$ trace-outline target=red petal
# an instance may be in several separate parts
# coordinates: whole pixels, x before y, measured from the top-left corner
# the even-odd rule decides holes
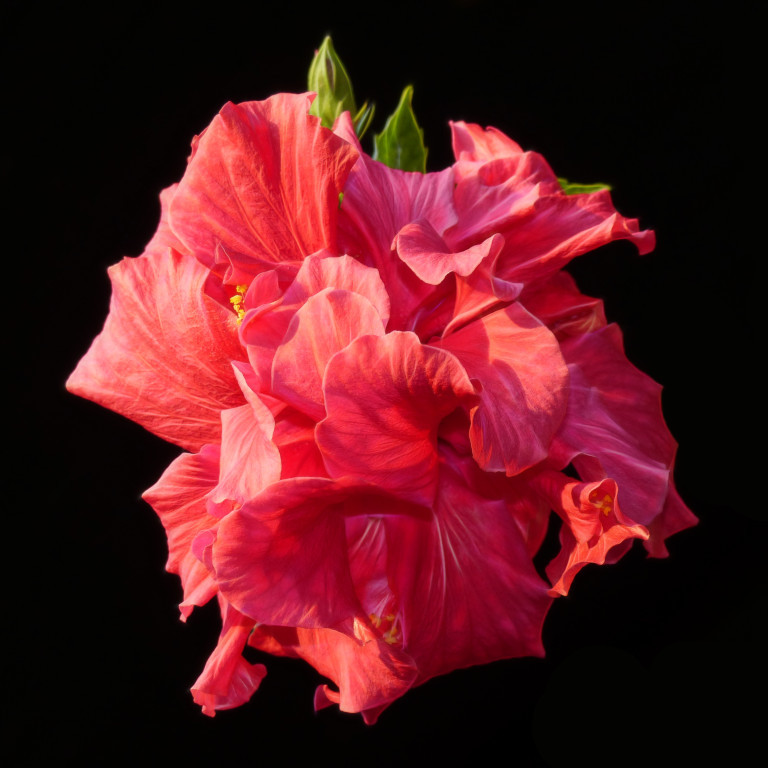
[[[265,392],[270,390],[273,360],[276,349],[282,343],[295,313],[306,303],[309,298],[327,288],[336,288],[350,291],[366,298],[376,309],[385,326],[389,317],[390,305],[386,290],[376,270],[366,266],[347,256],[331,257],[323,253],[307,257],[284,295],[278,300],[259,306],[250,304],[251,289],[246,296],[246,305],[248,309],[241,327],[241,337],[248,350],[249,360],[260,381],[260,389]]]
[[[305,259],[295,279],[286,292],[285,303],[289,305],[300,306],[311,296],[319,293],[326,288],[335,288],[350,291],[366,298],[376,309],[384,325],[386,325],[390,315],[390,300],[385,287],[377,270],[366,266],[355,259],[345,255],[335,257],[316,254]]]
[[[406,172],[390,168],[369,158],[362,156],[347,180],[339,218],[339,246],[341,250],[376,268],[385,284],[392,303],[392,314],[388,330],[415,330],[419,321],[418,313],[432,310],[421,305],[433,298],[434,288],[423,283],[398,258],[392,258],[392,241],[404,226],[418,219],[425,219],[439,235],[456,222],[456,216],[453,206],[453,175],[451,169],[427,174]]]
[[[552,331],[558,339],[562,339],[590,332],[607,325],[602,300],[586,296],[579,291],[573,278],[567,272],[558,272],[545,281],[537,281],[527,286],[520,296],[520,302]]]
[[[652,535],[646,546],[651,552],[663,554],[665,550],[659,538],[695,524],[696,519],[677,497],[672,481],[672,470],[677,445],[665,424],[661,409],[661,387],[626,359],[620,330],[614,324],[591,333],[565,340],[562,349],[571,377],[570,393],[566,415],[553,444],[553,459],[562,466],[572,462],[584,480],[600,480],[606,477],[614,478],[621,490],[622,506],[628,516],[650,529]]]
[[[327,365],[332,356],[343,349],[355,339],[366,334],[384,336],[384,326],[376,309],[365,297],[350,291],[329,288],[309,298],[294,316],[287,330],[284,343],[277,349],[273,363],[271,392],[275,395],[318,421],[325,416],[322,382]]]
[[[144,493],[143,498],[155,509],[167,533],[169,553],[166,569],[180,576],[184,592],[184,599],[180,607],[184,620],[191,613],[193,606],[203,606],[217,591],[216,584],[208,570],[198,559],[192,551],[192,542],[199,533],[216,525],[217,519],[207,512],[206,501],[208,495],[218,482],[219,466],[219,446],[205,445],[198,455],[183,454],[172,463],[155,485]]]
[[[191,257],[167,249],[124,260],[109,270],[113,291],[109,315],[102,331],[66,383],[69,391],[98,403],[132,419],[156,434],[187,449],[197,451],[203,444],[219,442],[221,410],[243,404],[243,399],[234,378],[230,362],[245,356],[238,342],[235,317],[202,293],[207,270]]]
[[[395,699],[403,695],[412,686],[417,674],[413,660],[399,649],[379,639],[372,639],[365,643],[330,629],[289,629],[262,626],[258,628],[251,639],[250,644],[274,654],[294,656],[306,660],[322,675],[332,680],[339,690],[334,692],[328,685],[319,686],[315,694],[315,710],[335,704],[344,712],[363,712],[376,709],[380,712]]]
[[[464,276],[471,274],[485,258],[498,253],[502,245],[501,239],[495,235],[482,243],[459,252],[454,252],[426,220],[418,220],[403,227],[397,235],[392,246],[399,256],[421,280],[432,285],[438,285],[451,272]]]
[[[548,329],[517,303],[481,318],[433,344],[449,351],[457,357],[473,380],[481,381],[480,404],[471,411],[472,422],[470,432],[473,454],[480,466],[487,471],[504,471],[509,475],[518,474],[547,456],[550,443],[566,411],[568,373],[556,340]]]
[[[214,716],[216,710],[223,710],[240,706],[249,700],[266,674],[266,667],[261,664],[251,664],[241,655],[254,624],[253,620],[241,615],[230,606],[226,606],[223,625],[219,641],[203,672],[191,689],[195,703],[202,706],[204,715]]]
[[[316,445],[314,432],[316,424],[315,420],[292,408],[286,406],[280,413],[277,419],[273,439],[280,452],[281,466],[281,479],[287,479],[295,477],[328,477],[322,457]]]
[[[225,105],[201,137],[171,205],[171,227],[189,250],[209,268],[231,257],[239,269],[253,277],[276,262],[297,261],[322,248],[335,249],[335,230],[339,196],[348,172],[358,157],[355,149],[321,125],[319,119],[307,113],[311,102],[309,95],[277,94],[264,101]],[[225,282],[234,282],[225,275]]]
[[[220,591],[238,610],[264,624],[310,628],[348,626],[354,617],[361,617],[361,609],[354,590],[347,559],[344,514],[338,507],[350,494],[350,485],[320,478],[296,478],[275,483],[237,511],[231,513],[221,521],[213,548],[213,562]]]
[[[159,198],[161,206],[161,215],[157,230],[143,251],[144,255],[153,254],[162,254],[170,248],[183,252],[184,248],[183,245],[172,231],[168,222],[170,205],[173,198],[178,187],[178,184],[174,184],[161,191]]]
[[[327,417],[318,424],[316,431],[317,442],[331,476],[354,475],[412,501],[430,506],[437,486],[437,429],[442,418],[461,405],[474,402],[474,388],[456,358],[441,350],[422,345],[413,333],[394,332],[382,337],[363,336],[335,355],[328,364],[324,381],[324,388]]]
[[[576,574],[587,564],[603,564],[609,561],[615,562],[616,558],[608,558],[611,551],[633,538],[648,539],[648,530],[624,515],[619,504],[619,490],[615,482],[610,479],[587,483],[574,481],[559,472],[544,472],[534,478],[535,485],[549,501],[555,511],[565,522],[560,534],[561,550],[557,557],[547,566],[547,574],[553,585],[551,592],[553,596],[566,595]]]
[[[485,129],[476,124],[469,124],[462,121],[450,122],[454,155],[456,160],[474,162],[484,162],[499,157],[521,155],[523,151],[519,145],[500,131],[492,127]]]
[[[624,218],[617,213],[607,190],[586,194],[565,195],[555,175],[543,157],[534,152],[521,152],[519,146],[493,128],[483,132],[477,125],[454,124],[454,148],[458,161],[454,167],[457,184],[453,201],[459,216],[458,224],[444,235],[446,240],[453,248],[464,248],[495,232],[501,233],[506,241],[497,276],[512,282],[526,282],[552,274],[573,258],[614,240],[626,238],[633,240],[641,254],[651,251],[655,244],[654,233],[639,230],[636,220]]]
[[[215,507],[217,516],[222,516],[231,510],[233,503],[239,506],[256,496],[262,489],[280,479],[281,467],[279,450],[272,440],[275,424],[274,418],[268,409],[251,394],[249,404],[235,409],[230,409],[222,413],[222,436],[219,484],[209,497],[212,505],[211,512]]]
[[[541,626],[552,600],[547,595],[547,585],[537,576],[520,530],[502,501],[492,501],[480,496],[467,486],[462,474],[461,463],[472,462],[471,458],[459,459],[452,453],[442,454],[439,491],[431,519],[396,515],[384,518],[389,556],[388,568],[389,582],[397,600],[404,650],[415,659],[419,669],[419,682],[452,669],[523,655],[543,656]]]

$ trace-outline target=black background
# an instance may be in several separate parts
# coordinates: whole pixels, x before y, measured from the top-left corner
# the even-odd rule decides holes
[[[750,764],[764,724],[765,512],[757,460],[766,381],[757,364],[764,351],[755,257],[760,219],[747,212],[761,195],[761,144],[755,135],[757,3],[668,4],[661,13],[642,3],[612,7],[448,0],[434,5],[316,4],[308,12],[291,3],[235,5],[222,1],[203,7],[137,2],[119,5],[5,3],[3,168],[7,194],[4,229],[10,434],[5,469],[5,637],[13,641],[3,660],[4,748],[12,765],[39,765],[71,759],[90,766],[165,760],[194,765],[258,764],[413,765],[447,760],[520,766],[683,764],[716,754],[735,765]],[[659,246],[645,258],[621,242],[579,259],[571,268],[584,292],[604,298],[609,319],[621,323],[630,359],[663,385],[666,420],[679,443],[677,488],[702,522],[669,540],[669,559],[649,560],[639,547],[616,566],[585,569],[568,598],[556,601],[544,629],[547,658],[512,660],[453,673],[409,692],[369,728],[356,716],[311,709],[317,674],[300,661],[268,660],[269,674],[249,704],[211,719],[202,716],[188,692],[219,635],[216,607],[198,610],[185,626],[177,620],[178,580],[163,571],[166,554],[162,527],[140,497],[179,450],[104,409],[66,394],[63,383],[102,326],[110,300],[106,266],[141,251],[157,225],[159,191],[182,176],[190,140],[225,102],[265,98],[276,91],[302,91],[313,51],[329,31],[352,77],[358,99],[373,98],[378,105],[377,131],[407,83],[415,85],[414,106],[430,149],[430,171],[451,163],[449,118],[495,126],[546,157],[559,176],[612,183],[617,209],[656,230]]]

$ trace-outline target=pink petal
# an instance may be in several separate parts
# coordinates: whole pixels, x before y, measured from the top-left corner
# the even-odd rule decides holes
[[[249,404],[222,412],[222,436],[219,483],[211,494],[209,509],[219,517],[228,513],[234,505],[239,506],[256,496],[262,489],[280,479],[281,467],[279,450],[272,440],[275,423],[274,419],[267,407],[257,400],[252,400]]]
[[[322,383],[327,364],[334,355],[360,336],[367,334],[384,336],[384,326],[376,309],[365,297],[350,291],[329,288],[309,298],[294,316],[286,332],[285,341],[277,350],[273,363],[271,392],[276,396],[318,421],[325,416],[325,410]]]
[[[566,415],[553,444],[553,460],[563,466],[572,461],[584,481],[599,481],[606,477],[613,478],[621,490],[622,508],[629,517],[650,529],[652,536],[645,546],[652,552],[664,553],[662,537],[694,524],[696,519],[677,497],[672,481],[672,470],[677,446],[664,421],[660,404],[661,387],[629,362],[624,352],[621,333],[617,326],[610,325],[593,332],[565,340],[562,349],[571,377],[570,393]]]
[[[162,190],[159,197],[161,206],[161,215],[157,230],[143,251],[144,255],[155,254],[163,254],[168,248],[172,248],[181,252],[185,251],[183,245],[172,231],[168,221],[170,205],[179,184],[174,184]]]
[[[316,440],[331,476],[354,475],[409,500],[430,506],[437,488],[437,431],[440,421],[456,408],[474,402],[474,387],[454,356],[441,350],[421,345],[414,333],[394,332],[382,337],[362,336],[332,358],[327,367],[323,386],[328,416],[316,426]]]
[[[285,303],[289,305],[300,306],[311,296],[319,293],[326,288],[335,288],[350,291],[366,298],[376,309],[384,325],[386,325],[390,315],[390,300],[383,282],[377,270],[363,264],[347,255],[336,257],[318,255],[305,259],[295,279],[286,292]]]
[[[634,243],[641,255],[651,252],[655,246],[655,234],[649,230],[640,230],[636,219],[627,219],[615,211],[609,191],[602,190],[594,193],[569,196],[561,193],[540,199],[524,219],[513,223],[501,230],[505,236],[505,248],[500,260],[499,276],[520,282],[527,282],[553,273],[567,264],[571,259],[615,240],[628,239]]]
[[[206,505],[207,494],[217,485],[219,470],[219,446],[205,445],[198,455],[183,454],[172,463],[155,485],[144,493],[143,498],[155,509],[167,533],[169,556],[165,569],[180,576],[184,593],[184,599],[181,605],[182,618],[186,620],[194,606],[203,606],[217,591],[216,584],[208,570],[198,559],[192,551],[192,542],[200,532],[214,527],[218,520],[207,512]]]
[[[355,149],[321,125],[319,119],[308,114],[310,95],[278,94],[264,101],[225,105],[200,138],[171,206],[171,227],[189,250],[209,268],[220,270],[225,283],[241,282],[279,262],[297,260],[322,248],[335,249],[335,233],[338,199],[348,172],[358,157]]]
[[[471,412],[470,437],[474,458],[485,471],[504,471],[509,475],[516,475],[547,457],[550,443],[565,413],[567,397],[568,373],[556,340],[549,330],[517,303],[481,318],[433,344],[454,353],[471,378],[481,383],[480,402]]]
[[[241,615],[230,606],[226,606],[223,625],[219,641],[216,648],[206,664],[204,671],[192,687],[192,692],[195,703],[201,705],[204,714],[213,717],[216,711],[234,708],[247,702],[258,688],[266,673],[266,667],[261,664],[251,664],[241,655],[254,624],[253,620]]]
[[[241,338],[248,350],[249,359],[259,381],[260,391],[270,391],[273,360],[275,352],[283,340],[293,317],[309,298],[327,288],[335,288],[347,290],[365,297],[376,309],[385,325],[389,317],[390,305],[386,290],[376,270],[366,266],[347,256],[331,257],[323,253],[306,257],[295,278],[280,299],[258,306],[251,306],[251,289],[246,296],[247,311],[241,327]]]
[[[281,479],[287,479],[297,477],[328,477],[324,462],[315,442],[315,420],[292,408],[286,406],[280,413],[276,423],[273,440],[280,453],[281,467]]]
[[[462,247],[486,238],[491,234],[499,232],[505,236],[512,234],[514,228],[524,225],[541,200],[551,196],[565,198],[554,174],[542,156],[532,151],[516,155],[499,157],[483,163],[458,162],[454,167],[455,186],[454,203],[458,216],[457,224],[445,233],[446,240],[455,247]]]
[[[399,231],[392,245],[398,255],[422,281],[437,286],[451,271],[462,276],[470,275],[492,251],[497,255],[504,242],[497,236],[490,237],[482,243],[459,252],[453,252],[428,221],[422,219],[408,224]]]
[[[672,481],[670,481],[667,496],[660,514],[653,519],[647,526],[651,536],[645,545],[651,557],[665,557],[669,555],[664,539],[674,534],[697,524],[698,520],[681,499]]]
[[[457,221],[453,205],[453,174],[449,168],[439,173],[411,173],[389,168],[362,155],[347,180],[339,218],[339,248],[378,270],[392,302],[392,316],[388,326],[388,330],[414,330],[435,308],[428,305],[435,295],[434,288],[423,283],[398,258],[392,258],[392,241],[404,226],[418,219],[425,219],[439,235]]]
[[[477,126],[458,123],[453,126],[457,162],[454,168],[457,185],[453,201],[459,216],[458,223],[443,235],[452,248],[465,248],[495,232],[502,233],[506,242],[496,276],[511,282],[526,282],[552,274],[573,258],[614,240],[627,238],[633,241],[641,254],[654,250],[655,238],[652,232],[639,230],[636,220],[624,218],[617,213],[607,190],[586,194],[565,195],[555,175],[543,157],[534,152],[521,152],[519,146],[493,128],[484,131]]]
[[[238,343],[235,316],[204,295],[202,287],[208,271],[194,259],[167,249],[124,260],[109,270],[113,291],[109,315],[102,331],[66,383],[69,391],[98,403],[130,418],[161,437],[192,451],[199,450],[203,444],[219,442],[221,410],[242,404],[243,400],[231,368],[231,361],[244,358],[244,352]]]
[[[496,277],[496,263],[504,242],[502,235],[495,234],[481,244],[484,248],[488,244],[488,252],[479,265],[471,274],[466,276],[456,275],[456,282],[453,315],[441,334],[444,337],[476,319],[515,300],[523,288],[522,284],[509,282]]]
[[[397,600],[403,650],[413,657],[419,668],[419,682],[452,669],[523,655],[543,656],[541,627],[551,601],[547,594],[547,586],[536,573],[521,533],[502,501],[491,501],[478,495],[465,484],[460,464],[473,461],[448,452],[441,456],[439,493],[430,519],[397,515],[385,517],[388,550],[391,554],[388,564],[389,582]]]
[[[560,339],[591,332],[606,325],[603,303],[600,299],[592,298],[584,295],[579,291],[573,278],[567,272],[558,272],[546,280],[535,282],[527,286],[520,296],[520,302],[534,315],[538,318]]]
[[[523,151],[519,145],[500,131],[492,127],[485,129],[476,124],[469,124],[462,121],[450,122],[454,155],[457,161],[484,162],[500,157],[511,156],[522,154]]]
[[[348,626],[353,619],[362,615],[350,574],[346,550],[343,503],[351,493],[349,485],[319,478],[296,478],[275,483],[241,508],[231,513],[221,521],[213,548],[213,562],[220,591],[238,610],[264,624],[310,628]]]
[[[318,686],[315,696],[316,711],[336,703],[343,712],[365,712],[379,708],[379,712],[411,687],[416,677],[416,670],[412,659],[396,647],[380,639],[373,639],[364,643],[333,630],[326,629],[282,628],[260,626],[251,638],[250,644],[272,653],[294,656],[306,660],[323,676],[333,681],[339,691],[334,691],[327,685]]]

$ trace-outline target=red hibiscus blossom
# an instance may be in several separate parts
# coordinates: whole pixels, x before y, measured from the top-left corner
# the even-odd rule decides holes
[[[613,240],[627,238],[643,253],[653,248],[654,235],[616,213],[607,190],[568,195],[541,155],[523,150],[499,131],[461,123],[452,125],[456,163],[438,174],[398,170],[371,158],[361,148],[348,111],[329,129],[310,111],[313,95],[278,94],[262,102],[227,104],[197,139],[181,182],[163,192],[161,224],[145,252],[110,269],[114,295],[105,327],[68,381],[70,391],[115,410],[186,450],[144,496],[161,518],[169,543],[168,570],[181,576],[183,618],[215,596],[222,613],[222,637],[191,692],[206,714],[243,704],[257,688],[267,669],[244,659],[244,646],[305,659],[333,683],[317,690],[316,707],[335,703],[373,723],[384,708],[414,685],[454,669],[515,656],[544,654],[540,628],[555,595],[564,595],[584,564],[615,562],[638,537],[653,556],[664,556],[664,538],[696,522],[672,485],[675,443],[662,420],[659,386],[627,362],[618,328],[607,324],[600,301],[582,295],[562,268],[573,258]],[[542,579],[531,561],[553,519],[561,518],[561,550]]]

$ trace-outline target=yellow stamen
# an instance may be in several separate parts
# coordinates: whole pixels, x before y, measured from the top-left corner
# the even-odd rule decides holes
[[[241,324],[245,314],[245,310],[243,306],[244,296],[248,287],[247,285],[240,284],[236,286],[237,294],[231,297],[230,302],[233,306],[233,308],[237,315],[237,325]]]
[[[369,617],[374,627],[383,631],[381,636],[383,640],[389,644],[393,644],[402,642],[400,630],[397,624],[397,618],[395,614],[387,614],[383,616],[374,613],[370,613]]]
[[[613,498],[609,494],[605,494],[602,500],[596,500],[596,492],[593,492],[590,496],[590,500],[596,508],[601,510],[606,517],[612,512],[613,504]]]

